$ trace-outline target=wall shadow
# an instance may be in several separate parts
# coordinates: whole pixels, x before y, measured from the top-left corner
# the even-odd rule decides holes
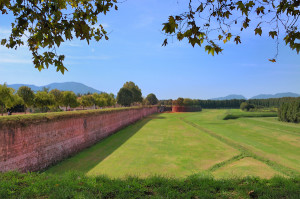
[[[103,139],[94,145],[90,147],[85,149],[77,154],[45,170],[45,173],[52,174],[60,174],[64,173],[68,171],[77,171],[85,173],[89,172],[92,169],[113,153],[116,150],[134,135],[145,125],[150,121],[156,119],[165,119],[161,115],[161,113],[155,113],[144,118],[140,120],[135,123],[130,125]]]

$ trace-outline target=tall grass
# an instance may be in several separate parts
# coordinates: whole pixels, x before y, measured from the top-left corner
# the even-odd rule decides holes
[[[171,178],[167,178],[156,176],[143,179],[135,177],[129,177],[125,179],[111,179],[103,176],[89,177],[79,173],[70,172],[62,175],[50,175],[35,173],[22,174],[17,172],[10,172],[6,173],[0,173],[0,198],[4,199],[7,198],[295,198],[299,198],[300,194],[300,178],[291,178],[275,177],[269,180],[253,177],[226,179],[214,179],[208,175],[203,175],[199,174],[180,179]]]

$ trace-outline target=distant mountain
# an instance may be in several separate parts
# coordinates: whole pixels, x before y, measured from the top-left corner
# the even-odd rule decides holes
[[[246,101],[246,98],[242,95],[238,95],[233,94],[229,95],[225,97],[212,98],[211,100],[224,100],[239,99],[245,99]]]
[[[58,89],[62,91],[72,91],[77,94],[96,93],[100,93],[102,92],[91,87],[85,85],[81,83],[73,82],[66,82],[64,83],[54,83],[43,86],[39,86],[23,84],[16,84],[8,85],[8,87],[15,88],[13,89],[17,90],[22,86],[26,86],[30,87],[33,91],[39,91],[43,89],[45,87],[50,89],[48,90],[57,89]]]
[[[295,93],[289,92],[285,93],[278,93],[273,95],[271,94],[263,94],[257,95],[249,99],[263,99],[274,98],[289,97],[300,97],[300,95]]]

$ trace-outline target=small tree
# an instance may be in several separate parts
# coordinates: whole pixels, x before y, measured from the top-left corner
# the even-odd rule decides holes
[[[252,104],[250,104],[246,102],[242,102],[240,106],[240,109],[246,111],[244,110],[249,111],[249,110],[254,108],[256,107]]]
[[[123,106],[130,106],[133,101],[133,95],[131,91],[127,88],[122,87],[119,91],[117,95],[117,103]]]
[[[43,113],[45,109],[48,108],[54,104],[54,100],[53,96],[49,94],[45,91],[38,91],[35,96],[34,103],[36,107],[41,108],[41,110]]]
[[[108,101],[104,94],[103,93],[99,94],[98,93],[94,93],[93,96],[94,102],[96,106],[101,107],[107,106],[108,103],[106,102]]]
[[[194,101],[193,100],[189,98],[185,98],[183,101],[183,105],[186,106],[193,106],[194,105]]]
[[[49,92],[49,94],[53,96],[54,101],[54,105],[56,109],[60,108],[58,107],[62,105],[63,96],[63,92],[57,89],[54,89]]]
[[[0,83],[0,108],[2,117],[5,110],[6,111],[7,108],[10,108],[18,104],[23,104],[23,102],[21,98],[18,95],[14,94],[14,89],[10,88],[8,88],[6,84],[1,85]]]
[[[110,93],[109,96],[109,103],[108,101],[109,105],[110,106],[115,106],[116,102],[115,95],[112,93]]]
[[[128,82],[127,82],[122,86],[125,88],[129,89],[132,93],[133,99],[132,99],[133,101],[131,102],[142,102],[143,98],[142,99],[142,94],[141,90],[134,82],[130,81]]]
[[[66,107],[66,111],[67,111],[67,107],[69,106],[73,108],[77,107],[79,104],[77,100],[77,97],[75,93],[71,91],[64,91],[63,94],[62,104]]]
[[[79,101],[81,106],[83,107],[84,110],[84,107],[89,107],[94,105],[95,103],[94,99],[92,95],[85,95],[81,97]]]
[[[183,101],[184,103],[184,98],[179,97],[178,99],[173,101],[173,104],[179,106],[183,106],[184,105]]]
[[[34,103],[34,97],[35,97],[34,93],[31,89],[31,88],[26,86],[22,86],[18,89],[17,93],[19,97],[20,96],[22,99],[24,103],[24,111],[26,115],[26,108],[31,107]]]
[[[146,99],[149,103],[150,105],[154,105],[158,103],[158,100],[155,94],[151,93],[147,95]]]

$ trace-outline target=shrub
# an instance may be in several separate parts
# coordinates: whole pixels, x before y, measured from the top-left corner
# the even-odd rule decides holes
[[[296,123],[300,122],[300,100],[293,100],[295,101],[286,102],[282,103],[279,109],[278,110],[278,116],[280,121],[288,122],[292,122]]]

